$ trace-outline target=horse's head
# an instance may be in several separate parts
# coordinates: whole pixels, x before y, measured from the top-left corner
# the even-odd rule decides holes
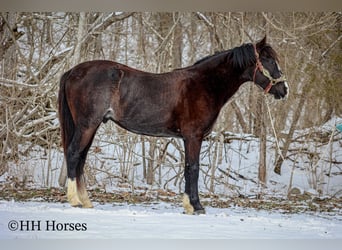
[[[256,59],[256,65],[253,74],[253,81],[263,89],[264,89],[265,93],[269,93],[273,95],[277,99],[287,98],[289,92],[289,88],[285,77],[281,71],[278,64],[278,60],[276,52],[272,49],[270,45],[266,43],[266,35],[262,40],[255,45],[254,46],[255,55]]]

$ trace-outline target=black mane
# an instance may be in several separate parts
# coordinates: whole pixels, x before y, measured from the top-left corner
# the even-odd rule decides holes
[[[212,55],[207,56],[201,59],[194,63],[194,65],[198,65],[205,62],[216,59],[220,62],[225,60],[231,63],[234,69],[238,70],[242,70],[256,63],[256,58],[253,44],[247,43],[229,50],[218,52]],[[267,57],[274,58],[278,62],[278,57],[276,53],[272,48],[272,47],[267,44],[262,48],[260,48],[259,54]]]
[[[216,59],[219,59],[227,61],[228,60],[232,65],[235,69],[243,69],[250,65],[255,63],[256,61],[253,45],[251,44],[245,44],[243,45],[229,50],[218,52],[212,55],[207,56],[201,59],[194,63],[194,65],[196,65]]]
[[[193,65],[197,65],[207,61],[214,58],[215,57],[223,54],[229,52],[229,50],[227,51],[217,51],[212,55],[210,55],[200,59],[193,64]]]
[[[228,55],[228,59],[232,64],[235,69],[243,70],[244,69],[251,65],[255,64],[256,62],[256,58],[254,49],[253,45],[250,43],[248,44],[243,44],[242,46],[233,48],[229,54]]]

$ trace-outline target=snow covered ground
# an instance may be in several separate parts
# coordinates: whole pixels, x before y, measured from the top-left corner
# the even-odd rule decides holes
[[[114,239],[153,239],[157,238],[164,239],[318,239],[342,239],[342,214],[336,215],[322,214],[285,214],[278,211],[269,212],[264,210],[258,211],[253,209],[237,208],[229,208],[225,209],[206,207],[207,214],[198,216],[183,215],[181,206],[160,202],[151,205],[107,204],[102,205],[95,203],[94,209],[71,208],[67,203],[24,202],[0,201],[0,239],[49,239],[53,238]]]

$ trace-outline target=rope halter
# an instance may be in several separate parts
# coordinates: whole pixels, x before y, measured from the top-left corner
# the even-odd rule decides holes
[[[257,70],[259,70],[265,77],[269,79],[270,82],[268,84],[264,90],[265,95],[266,94],[269,92],[273,85],[275,85],[279,82],[287,81],[284,75],[282,75],[278,78],[273,78],[267,69],[263,67],[259,57],[259,53],[257,51],[256,46],[257,45],[253,44],[256,60],[256,66],[254,72],[253,78],[253,82],[256,83],[255,81],[256,75]]]

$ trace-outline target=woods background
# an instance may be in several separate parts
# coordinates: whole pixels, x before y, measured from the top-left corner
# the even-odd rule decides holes
[[[190,65],[205,56],[249,42],[257,42],[267,33],[268,41],[279,54],[281,66],[290,86],[289,100],[277,102],[265,97],[254,84],[245,84],[223,109],[212,134],[208,140],[212,146],[209,151],[213,158],[210,170],[207,174],[213,173],[221,160],[223,143],[235,139],[229,137],[226,132],[237,134],[249,134],[260,139],[260,159],[254,165],[259,169],[258,180],[265,183],[268,172],[274,169],[280,173],[284,158],[296,162],[296,152],[290,151],[290,145],[297,142],[314,141],[318,146],[329,143],[331,133],[316,133],[311,128],[320,126],[334,117],[342,117],[341,35],[342,13],[301,12],[267,13],[207,13],[203,12],[183,13],[1,13],[0,18],[0,152],[0,175],[19,175],[21,184],[25,185],[29,182],[30,168],[23,161],[39,148],[44,150],[39,152],[40,157],[48,162],[41,185],[47,187],[52,183],[52,175],[60,175],[63,158],[53,161],[55,151],[62,152],[59,126],[56,110],[59,79],[63,73],[82,61],[97,59],[113,60],[146,71],[159,73]],[[171,181],[181,177],[183,141],[175,139],[145,137],[123,131],[112,123],[101,125],[89,155],[99,159],[95,162],[89,160],[86,164],[87,177],[91,184],[96,184],[95,176],[98,171],[112,179],[113,172],[100,166],[106,160],[99,156],[103,142],[116,145],[116,157],[120,159],[115,167],[120,171],[116,178],[129,182],[134,178],[132,169],[137,163],[131,159],[138,157],[143,168],[144,180],[149,184],[158,183],[162,186],[160,175],[160,165],[179,165],[179,173]],[[269,136],[274,136],[275,131],[279,141],[280,155],[277,145],[272,146],[276,156],[272,162],[266,161],[266,143]],[[302,147],[308,166],[315,165],[317,150],[306,150]],[[176,161],[166,149],[172,144],[181,158]],[[331,151],[330,163],[341,171],[342,163],[335,160],[334,151]],[[295,137],[295,130],[308,129],[301,138]],[[142,145],[141,155],[134,155],[136,144]],[[208,182],[208,191],[214,191],[214,179]],[[274,122],[274,131],[267,110],[268,106]],[[63,177],[59,182],[63,186]]]

